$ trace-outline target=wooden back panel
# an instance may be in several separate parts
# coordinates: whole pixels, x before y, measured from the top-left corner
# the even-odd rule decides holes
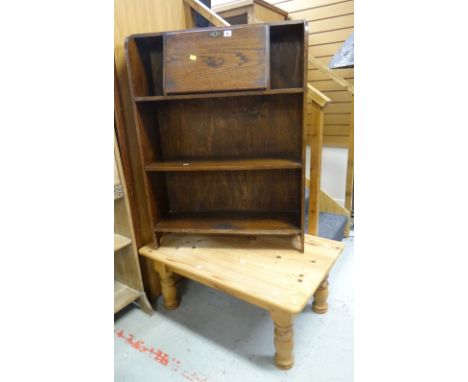
[[[139,104],[140,115],[144,128],[142,136],[148,143],[146,153],[148,164],[155,160],[189,160],[193,159],[204,160],[235,158],[285,158],[301,161],[302,94],[280,94],[272,95],[198,99],[159,102],[157,106],[149,103]]]
[[[197,173],[193,172],[174,172],[166,174],[167,193],[171,212],[217,212],[221,211],[256,212],[295,212],[300,216],[300,200],[299,196],[301,184],[300,170],[269,170],[267,171],[209,171]]]
[[[287,88],[302,87],[304,83],[304,24],[298,24],[292,25],[284,24],[270,26],[270,59],[271,81],[271,88]]]

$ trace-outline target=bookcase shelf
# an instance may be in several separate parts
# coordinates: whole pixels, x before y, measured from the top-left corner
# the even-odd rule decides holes
[[[155,232],[189,233],[210,234],[231,234],[254,235],[293,235],[302,233],[299,220],[300,212],[294,213],[287,213],[283,212],[277,213],[261,213],[217,212],[209,213],[170,213],[166,217],[162,218],[155,228]]]
[[[283,88],[281,89],[277,89],[250,91],[244,91],[240,92],[234,91],[219,92],[205,93],[199,93],[187,95],[188,94],[182,94],[162,96],[152,96],[134,97],[134,102],[150,102],[172,100],[192,99],[207,98],[235,97],[243,96],[260,95],[292,94],[303,93],[304,89],[302,88]]]
[[[131,239],[122,235],[121,235],[114,233],[114,252],[126,247],[132,243]]]
[[[260,159],[247,159],[225,160],[201,161],[194,160],[182,161],[164,161],[151,163],[145,167],[145,170],[149,172],[184,171],[219,171],[230,170],[234,171],[251,170],[264,170],[287,169],[298,169],[302,168],[302,163],[293,160],[269,158],[262,158]]]
[[[289,21],[284,23],[259,24],[134,35],[127,38],[125,46],[128,72],[141,158],[145,172],[144,180],[148,204],[157,243],[164,233],[186,233],[258,235],[300,235],[302,244],[304,240],[304,210],[305,168],[304,126],[307,67],[307,24],[302,21]]]
[[[117,312],[136,300],[140,298],[141,292],[137,291],[122,283],[114,280],[114,311]]]

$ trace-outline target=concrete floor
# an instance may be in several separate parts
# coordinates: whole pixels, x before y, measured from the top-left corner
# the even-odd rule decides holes
[[[115,316],[115,381],[172,381],[191,381],[195,382],[236,381],[248,382],[255,381],[284,381],[353,382],[353,237],[344,240],[346,248],[330,274],[329,312],[323,316],[311,312],[311,301],[295,320],[294,346],[295,366],[286,372],[276,368],[273,363],[274,348],[273,343],[273,324],[267,312],[261,309],[194,282],[185,280],[179,284],[180,307],[173,311],[165,311],[160,298],[157,304],[157,310],[151,318],[133,305]]]

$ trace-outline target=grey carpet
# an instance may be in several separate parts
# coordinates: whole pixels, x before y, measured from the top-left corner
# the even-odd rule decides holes
[[[330,239],[339,241],[343,240],[344,236],[345,229],[347,222],[347,217],[342,215],[320,212],[319,219],[319,229],[318,236]],[[306,193],[306,205],[305,228],[305,232],[308,232],[308,215],[309,197]]]

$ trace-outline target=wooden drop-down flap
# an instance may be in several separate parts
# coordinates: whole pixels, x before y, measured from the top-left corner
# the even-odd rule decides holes
[[[253,89],[268,89],[269,75],[268,28],[265,24],[247,28],[232,27],[197,31],[192,30],[181,32],[167,33],[165,37],[165,72],[164,81],[165,94],[244,90]]]

